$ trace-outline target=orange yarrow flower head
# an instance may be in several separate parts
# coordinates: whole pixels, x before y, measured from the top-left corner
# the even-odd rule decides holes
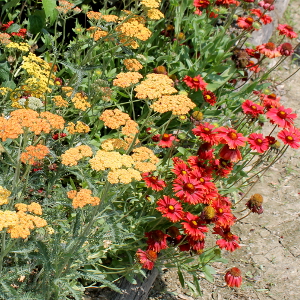
[[[66,165],[67,166],[73,166],[77,165],[79,160],[86,157],[91,157],[93,154],[92,150],[89,146],[85,145],[79,145],[79,146],[66,150],[64,154],[61,155],[62,160],[62,164]]]
[[[67,193],[68,197],[69,198],[73,200],[72,202],[72,206],[76,209],[77,208],[81,208],[89,204],[90,204],[93,206],[99,205],[100,203],[100,198],[96,197],[92,197],[92,191],[88,189],[82,189],[79,191],[72,190]]]
[[[116,86],[123,88],[125,88],[129,87],[134,84],[137,84],[142,77],[143,79],[143,77],[140,73],[136,72],[127,72],[125,73],[121,72],[116,76],[117,78],[113,80],[113,85]]]
[[[125,125],[128,120],[132,120],[131,119],[128,114],[124,113],[118,109],[113,109],[115,110],[106,110],[101,114],[102,115],[98,118],[104,122],[104,125],[112,129],[118,129],[120,126]]]
[[[145,80],[135,87],[134,91],[136,92],[136,97],[139,99],[144,99],[148,98],[152,100],[155,99],[162,97],[164,95],[170,95],[176,93],[177,93],[177,91],[174,87],[174,83],[172,79],[171,79],[167,76],[168,75],[151,73],[147,75]]]
[[[36,145],[38,146],[32,146],[32,145],[25,148],[25,152],[22,153],[20,157],[21,162],[25,163],[23,164],[28,164],[33,165],[40,160],[44,159],[49,153],[50,152],[48,147],[40,144]]]
[[[138,71],[143,68],[143,67],[138,60],[134,59],[126,59],[123,61],[124,65],[128,71],[136,71],[134,72]]]

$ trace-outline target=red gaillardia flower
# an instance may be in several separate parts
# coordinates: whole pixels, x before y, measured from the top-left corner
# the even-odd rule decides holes
[[[219,249],[224,249],[231,252],[235,251],[235,250],[240,248],[240,246],[238,243],[239,239],[238,236],[232,234],[230,230],[230,227],[215,227],[214,230],[213,234],[217,234],[221,236],[223,238],[218,240],[217,239],[216,244],[221,248]]]
[[[259,2],[258,1],[258,5],[264,9],[270,11],[274,10],[275,8],[273,4],[275,0],[264,0]]]
[[[200,75],[198,75],[195,77],[191,77],[186,75],[183,80],[191,89],[195,89],[196,91],[200,90],[204,91],[207,85],[207,84]]]
[[[252,195],[250,199],[249,199],[245,205],[254,213],[261,214],[263,213],[263,209],[262,205],[263,201],[263,198],[261,194],[255,194],[253,195]]]
[[[194,0],[193,5],[197,8],[205,8],[209,6],[210,5],[210,1],[208,0]]]
[[[288,128],[292,126],[294,122],[293,120],[297,117],[297,114],[293,114],[291,108],[286,108],[283,106],[281,106],[277,108],[272,108],[266,113],[266,117],[270,119],[270,121],[272,124],[276,124],[280,127],[284,128]]]
[[[270,58],[273,58],[281,56],[281,54],[276,47],[274,43],[270,42],[264,44],[256,46],[256,50],[262,54]]]
[[[206,142],[202,144],[201,144],[198,149],[197,154],[198,155],[200,159],[206,160],[210,160],[214,158],[214,149],[212,149],[212,145],[210,143]]]
[[[209,230],[205,223],[200,217],[187,212],[186,215],[185,222],[182,223],[183,229],[184,227],[184,232],[190,236],[193,240],[204,240],[205,237],[205,233],[209,231]]]
[[[156,191],[158,191],[163,190],[166,186],[166,184],[164,180],[159,180],[157,176],[154,176],[149,173],[143,173],[142,176],[142,178],[145,182],[146,186]]]
[[[280,45],[279,44],[278,49],[281,54],[281,55],[285,56],[289,56],[293,54],[294,53],[293,46],[289,43],[284,43]]]
[[[196,240],[196,241],[190,237],[189,236],[188,241],[190,246],[190,250],[192,250],[196,252],[197,254],[201,254],[202,253],[205,246],[205,241],[203,240]]]
[[[152,270],[154,266],[154,264],[157,259],[157,253],[151,250],[148,250],[144,251],[140,249],[138,249],[136,255],[140,264],[142,264],[142,268],[150,270]]]
[[[240,287],[242,282],[242,278],[240,269],[233,267],[226,272],[225,276],[225,280],[226,284],[230,287]]]
[[[197,179],[193,179],[186,175],[183,175],[179,177],[175,179],[174,178],[173,189],[174,191],[176,196],[180,198],[181,200],[190,204],[197,204],[202,203],[204,191],[205,189],[199,182]]]
[[[240,2],[235,0],[216,0],[215,5],[219,5],[227,7],[230,5],[234,5],[239,6]]]
[[[219,156],[225,160],[228,160],[232,162],[237,162],[237,161],[242,159],[241,153],[238,148],[232,149],[231,149],[227,144],[223,146],[219,153]]]
[[[253,26],[253,22],[255,21],[252,17],[248,16],[249,17],[239,17],[237,20],[237,25],[241,28],[246,30],[250,30],[254,29]]]
[[[282,35],[284,35],[292,39],[293,38],[297,38],[298,34],[294,32],[292,27],[290,25],[286,24],[279,24],[277,28],[278,31],[279,29],[279,34]]]
[[[206,122],[202,124],[199,124],[196,128],[192,129],[192,133],[193,131],[194,135],[199,136],[202,140],[211,144],[211,145],[215,145],[218,144],[219,140],[217,135],[217,131],[214,125],[211,124],[207,122]]]
[[[266,25],[270,23],[272,23],[273,20],[271,16],[264,14],[260,17],[259,21],[262,21],[263,24]]]
[[[287,130],[286,128],[278,133],[278,138],[279,138],[286,144],[290,146],[295,149],[296,149],[300,147],[300,133],[299,129],[292,127]]]
[[[262,101],[263,106],[268,110],[271,108],[277,108],[281,106],[280,101],[280,97],[277,97],[276,94],[272,93],[273,94],[266,95],[262,93],[260,96],[260,98]]]
[[[227,227],[229,227],[233,225],[236,219],[236,218],[231,212],[231,210],[230,203],[226,203],[224,200],[220,199],[221,198],[220,196],[217,200],[212,202],[211,205],[215,210],[216,213],[215,218],[215,222],[216,226]],[[228,198],[223,198],[226,200]]]
[[[242,134],[237,132],[235,129],[223,127],[219,127],[217,130],[218,132],[218,136],[220,139],[221,143],[226,144],[228,145],[230,149],[235,149],[240,146],[242,147],[245,146],[245,141],[246,143],[247,138],[242,135]]]
[[[167,237],[169,237],[170,236],[164,233],[160,230],[152,230],[154,231],[147,232],[146,231],[145,236],[148,237],[148,240],[146,241],[148,245],[148,249],[146,250],[151,250],[157,252],[157,253],[164,249],[168,248],[167,243]]]
[[[247,68],[251,71],[255,73],[261,72],[259,71],[261,70],[259,66],[260,65],[256,65],[258,64],[253,61],[251,59],[248,64],[247,66],[246,64],[246,68]]]
[[[261,55],[260,56],[260,52],[259,54],[256,49],[245,48],[244,50],[246,51],[248,55],[252,57],[257,59],[258,60],[259,60]]]
[[[263,134],[259,133],[251,133],[248,138],[248,143],[250,144],[250,148],[253,150],[257,151],[259,153],[264,153],[269,147],[269,143],[268,139],[263,137]]]
[[[205,89],[206,90],[203,90],[202,94],[205,102],[206,102],[213,106],[214,105],[216,104],[217,100],[216,95],[212,92]]]
[[[173,141],[177,140],[176,137],[171,134],[164,133],[164,134],[160,136],[160,140],[158,144],[158,146],[162,147],[163,148],[169,148],[173,145]]]
[[[250,100],[247,100],[242,103],[242,108],[244,113],[247,114],[251,115],[252,117],[256,117],[260,114],[263,114],[263,110],[264,108],[262,106],[255,103]]]
[[[175,158],[173,158],[174,164],[174,169],[171,170],[172,172],[178,176],[183,175],[187,175],[191,170],[189,166],[182,160],[175,160]]]
[[[211,175],[213,171],[213,167],[209,164],[203,159],[200,158],[200,156],[190,156],[188,159],[188,163],[189,163],[192,169],[198,169],[203,175],[204,176],[209,176]]]
[[[230,161],[222,158],[214,160],[213,165],[214,163],[214,170],[216,175],[224,178],[228,177],[228,176],[231,172],[233,169],[233,164],[231,161]]]
[[[184,218],[184,212],[182,208],[181,203],[174,199],[164,195],[163,198],[159,199],[157,202],[157,206],[159,206],[155,209],[159,211],[162,213],[162,216],[167,218],[172,222],[177,222]]]

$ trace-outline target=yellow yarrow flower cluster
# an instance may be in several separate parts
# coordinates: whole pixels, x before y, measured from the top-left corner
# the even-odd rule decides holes
[[[100,198],[96,197],[92,197],[92,191],[88,189],[82,189],[79,191],[72,190],[67,193],[68,197],[69,198],[73,200],[72,202],[72,206],[76,209],[77,208],[81,208],[89,204],[90,204],[93,206],[99,205],[100,201]]]
[[[48,86],[53,86],[55,77],[54,75],[50,76],[51,68],[49,64],[39,57],[34,54],[30,52],[27,56],[23,56],[23,62],[22,67],[30,77],[26,79],[23,86],[22,85],[22,89],[28,93],[33,97],[38,97],[36,98],[44,99],[47,92],[51,92],[53,90]],[[17,99],[12,99],[13,103]]]
[[[85,157],[91,157],[93,154],[92,150],[89,146],[85,145],[82,145],[66,150],[64,154],[61,155],[62,160],[62,164],[69,166],[73,166],[77,165],[79,160]]]
[[[8,199],[11,193],[12,192],[6,189],[1,186],[0,187],[0,205],[8,204]]]
[[[122,72],[116,75],[117,79],[115,79],[113,80],[113,84],[114,86],[118,86],[122,88],[126,88],[129,87],[134,84],[137,84],[142,77],[143,79],[143,77],[140,73],[136,72],[125,72],[127,73]]]
[[[154,99],[159,98],[163,96],[164,95],[170,95],[175,93],[178,91],[173,87],[174,83],[173,80],[166,76],[168,75],[151,73],[147,75],[145,80],[141,82],[138,86],[135,87],[134,91],[136,91],[136,97],[139,99],[147,99],[145,98]]]
[[[160,4],[161,0],[142,0],[141,3],[141,4],[147,8],[158,8]]]
[[[163,96],[155,102],[150,106],[155,111],[160,113],[164,113],[170,111],[171,111],[173,115],[183,115],[187,114],[190,110],[196,107],[196,105],[185,95],[181,94],[179,95],[167,95]]]
[[[138,60],[134,59],[125,59],[123,62],[125,67],[126,67],[127,70],[132,71],[138,71],[143,68],[142,64],[140,64],[140,62]]]
[[[88,133],[90,131],[90,127],[86,124],[80,121],[77,121],[76,126],[73,122],[69,122],[66,128],[70,134],[81,133]]]
[[[30,49],[30,45],[26,43],[19,43],[11,42],[5,46],[6,48],[11,49],[15,49],[19,50],[23,52],[28,52]]]
[[[148,18],[154,20],[159,20],[164,18],[164,14],[160,11],[157,9],[153,8],[151,9],[150,9],[146,11],[147,15]]]
[[[24,203],[19,203],[15,205],[17,211],[0,211],[0,231],[7,227],[7,231],[11,236],[11,238],[21,238],[26,239],[30,234],[32,229],[37,228],[43,227],[47,225],[47,222],[43,218],[29,214],[29,213],[33,213],[38,215],[42,215],[42,209],[40,204],[34,202],[29,205],[23,204]]]

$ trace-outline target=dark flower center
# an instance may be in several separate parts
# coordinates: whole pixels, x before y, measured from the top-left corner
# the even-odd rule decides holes
[[[281,111],[280,112],[279,111],[277,115],[281,118],[284,119],[285,119],[287,114],[285,113],[287,112]]]
[[[241,276],[241,272],[240,269],[239,269],[235,267],[234,267],[229,270],[229,271],[232,276],[236,277],[240,277]]]
[[[245,22],[251,25],[254,21],[254,19],[250,17],[247,17],[245,20]]]
[[[195,188],[195,186],[191,183],[186,183],[183,187],[184,190],[190,193],[194,192]]]
[[[169,140],[169,134],[165,134],[167,133],[163,134],[162,139],[163,140],[165,141]]]
[[[258,138],[259,139],[256,139],[257,144],[262,144],[262,140]]]
[[[257,107],[254,105],[253,105],[250,107],[254,110],[257,110]]]
[[[170,207],[168,207],[170,211],[174,211],[175,210],[174,206],[170,205],[168,206]]]
[[[236,133],[232,132],[231,131],[228,135],[232,140],[236,140],[238,137]]]
[[[274,43],[270,42],[268,42],[267,44],[266,42],[265,48],[273,51],[273,49],[274,51],[276,47]]]
[[[286,139],[290,141],[293,141],[294,140],[293,137],[289,136],[287,136]]]

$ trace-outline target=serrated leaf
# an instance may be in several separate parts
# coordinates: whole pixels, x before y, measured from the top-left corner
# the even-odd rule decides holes
[[[56,9],[57,3],[56,5],[56,0],[42,0],[43,8],[45,12],[45,14],[48,19],[49,16],[50,20],[50,24],[52,25],[55,21],[58,13]]]
[[[8,62],[3,62],[5,63],[0,63],[0,80],[3,81],[8,81],[10,76],[10,68]]]

